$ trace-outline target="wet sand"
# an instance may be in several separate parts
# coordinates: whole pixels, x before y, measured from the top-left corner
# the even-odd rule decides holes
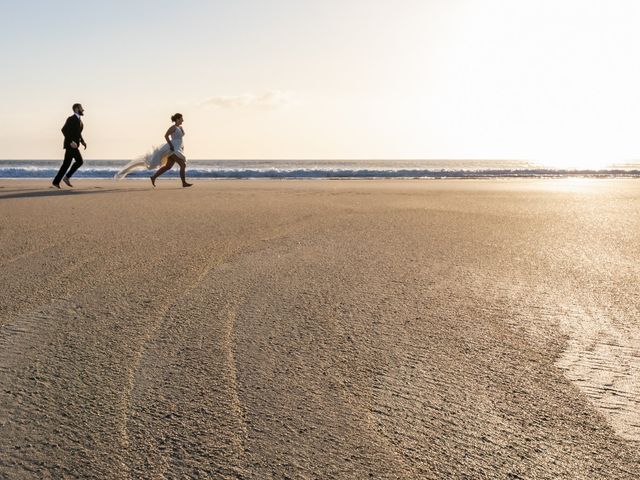
[[[110,182],[79,179],[73,191],[55,191],[38,181],[0,181],[0,478],[428,478],[637,478],[640,462],[640,182],[629,180],[276,181],[199,181],[192,189],[179,189],[177,180],[161,180],[156,191],[143,181]]]

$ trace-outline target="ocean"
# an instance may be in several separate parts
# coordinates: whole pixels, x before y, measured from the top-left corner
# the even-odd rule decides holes
[[[327,160],[189,160],[187,174],[191,178],[228,179],[337,179],[358,178],[362,179],[383,178],[424,178],[429,179],[448,178],[517,177],[561,177],[565,176],[608,177],[640,177],[640,163],[615,164],[603,169],[555,169],[524,161],[410,160],[355,160],[349,161]],[[61,160],[0,160],[0,179],[22,179],[53,178],[61,164]],[[85,164],[75,174],[76,178],[110,179],[129,160],[85,160]],[[146,178],[151,174],[147,170],[130,174],[127,178]],[[165,175],[177,177],[177,166]]]

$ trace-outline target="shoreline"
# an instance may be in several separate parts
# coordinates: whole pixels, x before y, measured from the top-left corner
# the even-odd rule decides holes
[[[448,176],[438,177],[434,176],[424,177],[418,176],[396,177],[267,177],[191,177],[187,174],[187,179],[194,182],[209,181],[254,181],[258,182],[297,181],[342,181],[391,182],[396,181],[400,182],[421,181],[534,181],[539,180],[543,181],[564,180],[640,180],[640,173],[636,175],[582,174],[533,175],[495,176],[486,175],[472,176]],[[124,180],[117,180],[101,177],[77,177],[73,181],[90,182],[112,182],[125,183],[131,181],[148,181],[149,177],[128,177]],[[51,183],[51,178],[31,178],[27,177],[5,178],[0,177],[0,184],[5,181],[9,182],[34,183]],[[162,183],[179,179],[178,174],[170,176],[166,175],[157,180]]]

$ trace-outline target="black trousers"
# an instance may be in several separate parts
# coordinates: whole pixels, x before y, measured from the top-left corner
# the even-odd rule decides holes
[[[57,186],[65,175],[69,178],[73,175],[78,168],[83,164],[82,156],[79,149],[69,148],[65,150],[65,156],[61,167],[53,182]],[[75,160],[72,166],[71,165],[72,160]]]

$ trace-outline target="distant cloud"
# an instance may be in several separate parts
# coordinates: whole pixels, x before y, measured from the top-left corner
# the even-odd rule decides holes
[[[240,95],[216,96],[209,98],[202,103],[203,106],[224,109],[248,109],[271,110],[279,109],[288,106],[292,104],[293,97],[290,92],[276,91],[268,91],[260,94],[248,93]]]

